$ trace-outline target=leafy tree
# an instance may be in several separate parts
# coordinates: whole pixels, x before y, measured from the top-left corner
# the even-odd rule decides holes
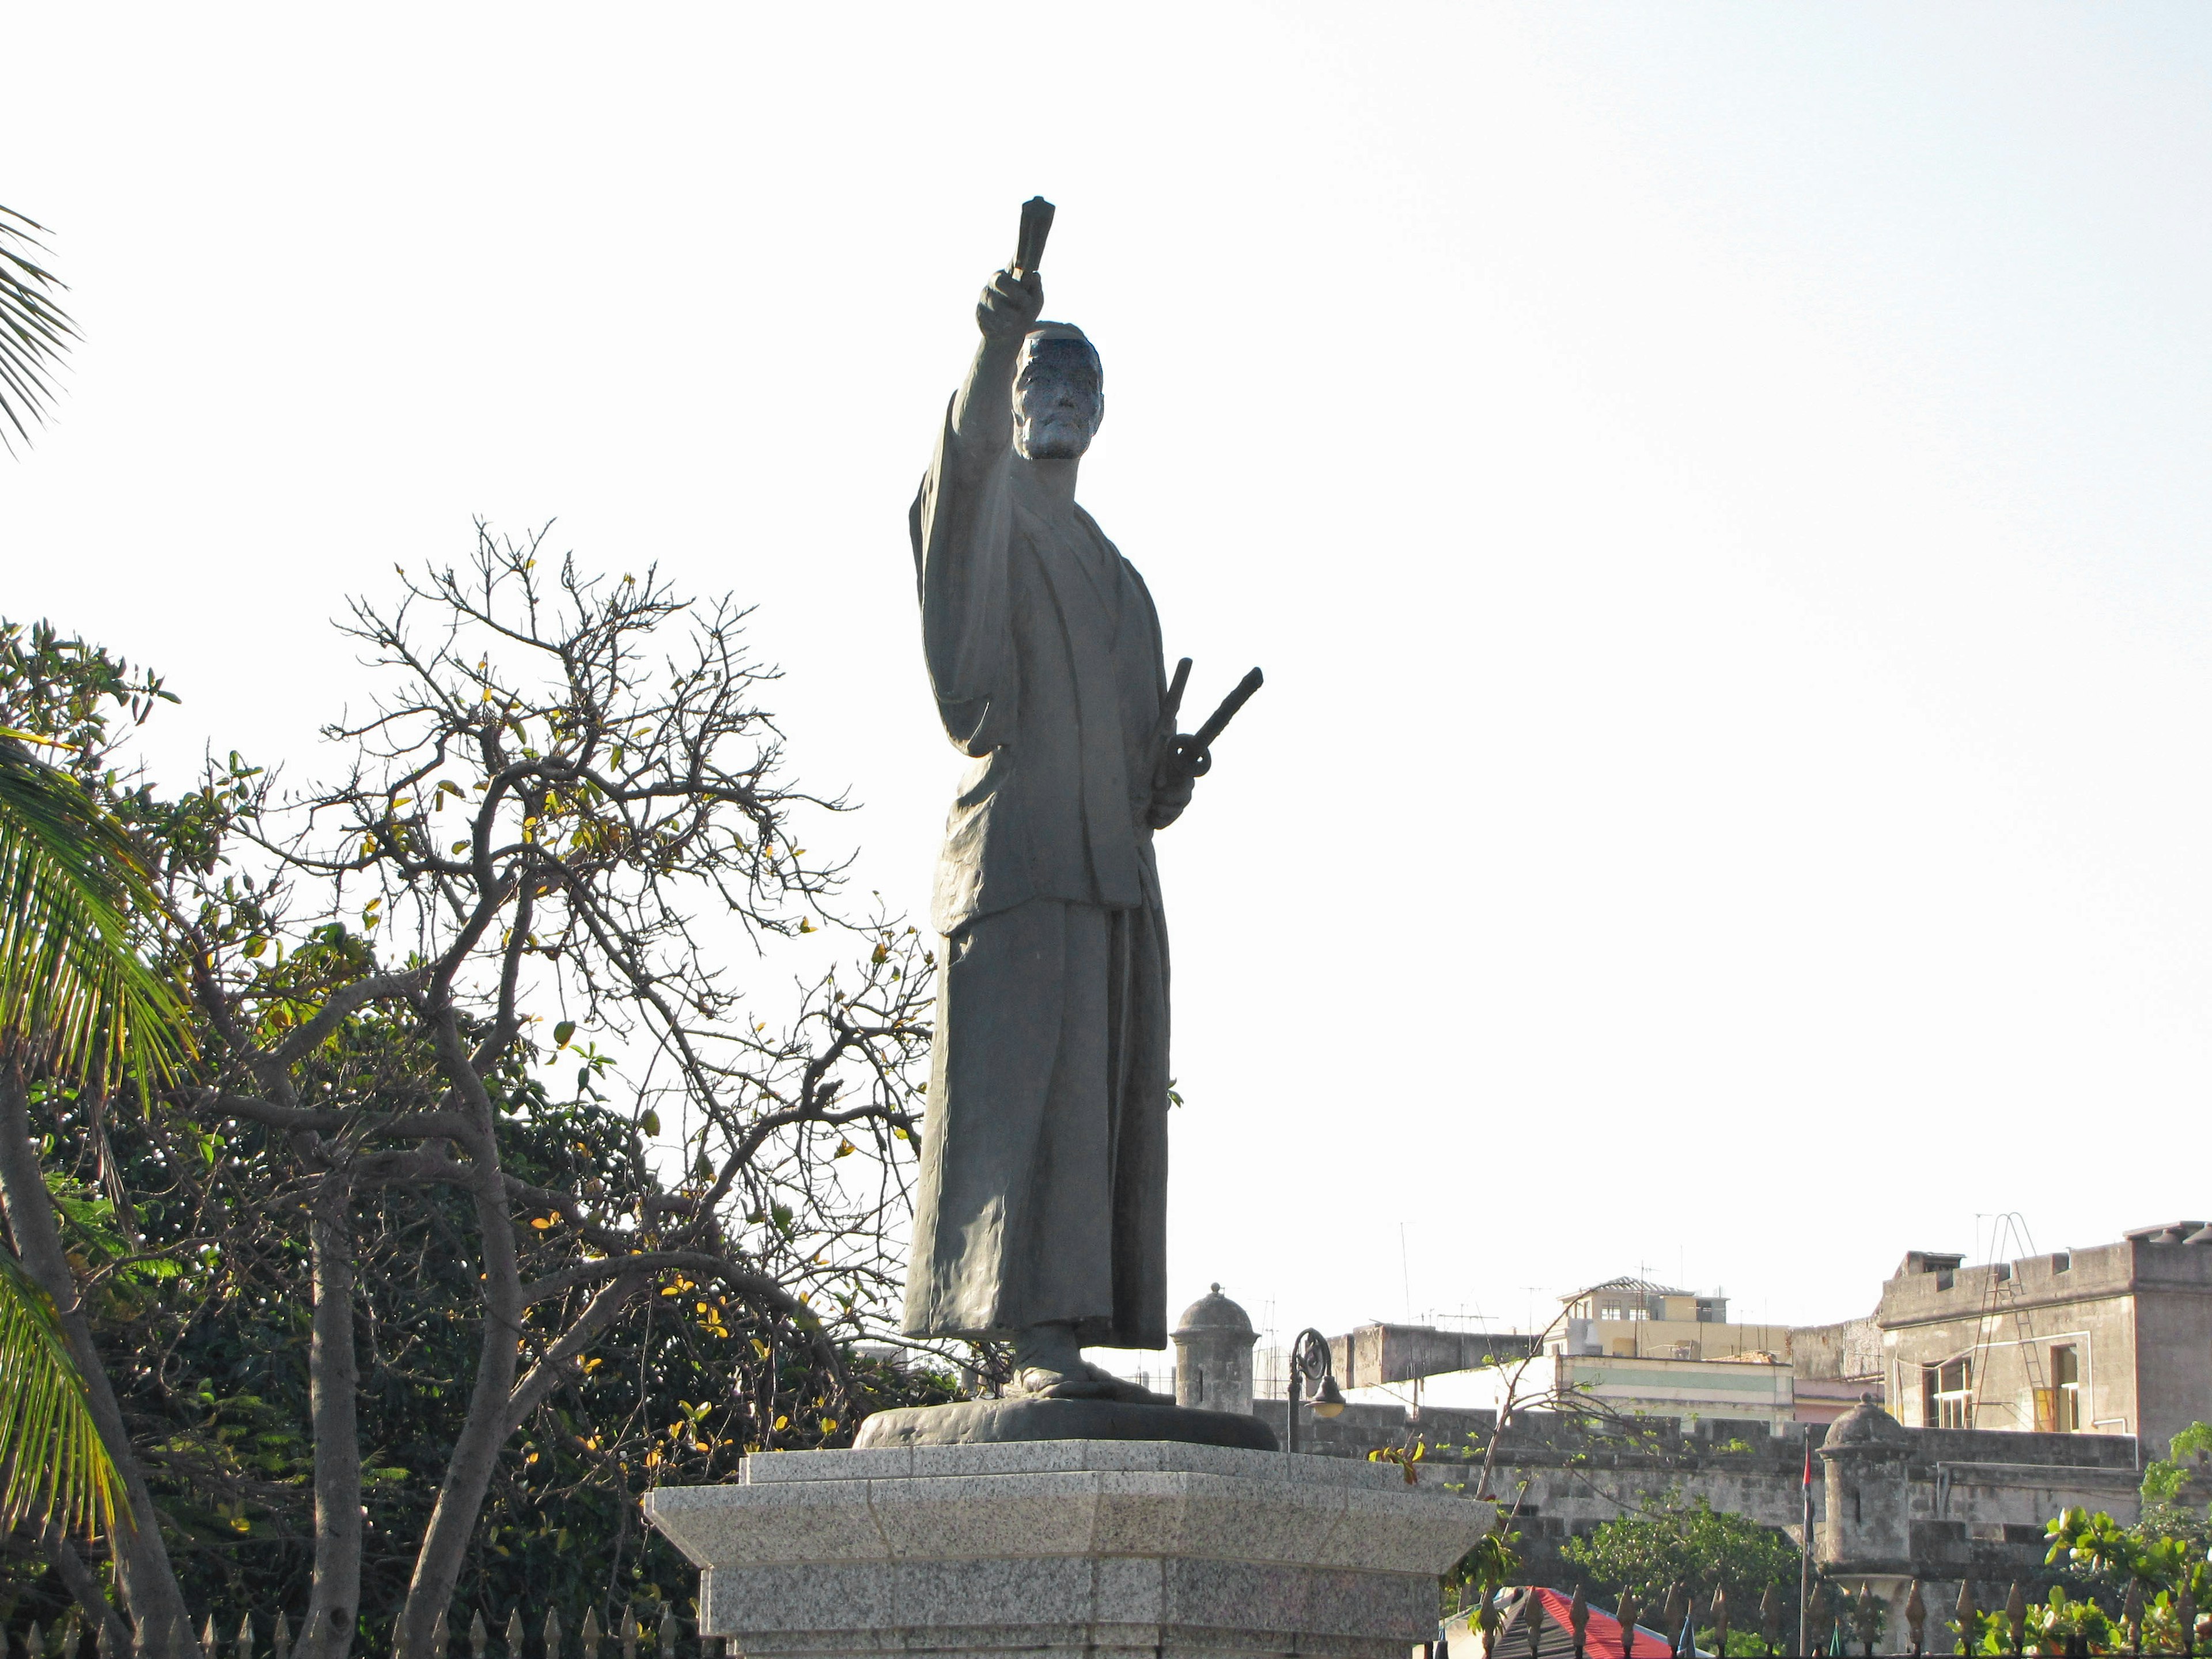
[[[128,831],[99,803],[84,776],[33,757],[27,743],[84,759],[92,735],[106,731],[103,695],[143,715],[161,695],[158,682],[131,683],[126,666],[41,629],[0,629],[0,1186],[13,1246],[0,1259],[0,1443],[12,1459],[3,1508],[11,1523],[33,1512],[46,1517],[46,1553],[89,1613],[106,1609],[64,1528],[95,1519],[109,1526],[117,1573],[134,1599],[170,1620],[181,1614],[148,1490],[134,1468],[119,1466],[124,1427],[77,1291],[55,1200],[34,1147],[27,1107],[35,1079],[74,1079],[104,1091],[124,1064],[147,1079],[167,1078],[183,1053],[179,999],[140,957],[148,919],[164,914],[153,876]]]
[[[1698,1607],[1708,1606],[1716,1589],[1724,1589],[1736,1623],[1744,1625],[1768,1588],[1795,1588],[1800,1573],[1800,1553],[1783,1534],[1737,1515],[1715,1510],[1702,1496],[1686,1504],[1674,1496],[1601,1523],[1588,1536],[1568,1539],[1561,1553],[1595,1583],[1617,1595],[1632,1591],[1646,1607],[1660,1606],[1671,1585],[1683,1584]]]
[[[2146,1468],[2141,1492],[2145,1504],[2172,1504],[2179,1501],[2194,1483],[2200,1489],[2212,1483],[2207,1476],[2212,1470],[2212,1425],[2196,1421],[2170,1441],[2168,1459],[2152,1461]]]
[[[1,684],[0,718],[69,751],[88,790],[141,838],[177,927],[168,963],[187,981],[199,1058],[188,1080],[126,1066],[140,1112],[110,1113],[108,1091],[52,1066],[26,1068],[15,1142],[42,1192],[64,1189],[118,1242],[63,1256],[63,1292],[106,1320],[100,1356],[132,1413],[101,1435],[134,1492],[160,1490],[140,1532],[173,1545],[192,1583],[306,1583],[300,1659],[339,1659],[358,1638],[420,1652],[463,1587],[605,1601],[681,1582],[636,1534],[635,1495],[658,1478],[719,1472],[747,1450],[841,1443],[885,1398],[948,1393],[945,1377],[856,1360],[855,1341],[880,1335],[917,1118],[933,961],[915,931],[837,909],[841,875],[797,845],[801,814],[839,806],[792,787],[734,606],[691,607],[652,575],[605,581],[481,531],[471,563],[406,582],[397,608],[357,607],[349,631],[388,672],[389,693],[369,718],[326,733],[350,758],[336,781],[289,792],[234,754],[174,801],[118,773],[104,713],[123,675],[102,653],[64,651]],[[816,957],[776,1023],[732,981],[721,956],[816,933],[859,943],[856,965]],[[178,1572],[164,1555],[156,1573],[116,1586],[149,1653],[173,1644]]]
[[[2203,1601],[2212,1603],[2212,1570],[2205,1561],[2209,1528],[2203,1518],[2155,1509],[2133,1526],[2122,1526],[2108,1513],[2070,1506],[2046,1525],[2048,1565],[2063,1568],[2092,1589],[2124,1589],[2130,1583],[2146,1589],[2187,1587]]]

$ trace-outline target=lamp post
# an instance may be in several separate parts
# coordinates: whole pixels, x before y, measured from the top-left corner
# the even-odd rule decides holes
[[[1309,1328],[1298,1334],[1290,1348],[1286,1395],[1286,1452],[1296,1452],[1299,1404],[1310,1393],[1316,1416],[1331,1419],[1343,1413],[1346,1402],[1333,1373],[1333,1362],[1327,1340],[1316,1328]]]

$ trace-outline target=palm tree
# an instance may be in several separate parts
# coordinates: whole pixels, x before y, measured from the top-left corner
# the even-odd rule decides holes
[[[0,1060],[16,1103],[27,1071],[102,1085],[125,1065],[147,1079],[169,1073],[182,1052],[177,999],[136,950],[132,916],[161,916],[161,897],[127,831],[97,807],[73,778],[33,758],[20,740],[29,735],[0,729]],[[100,1433],[85,1381],[54,1300],[74,1287],[56,1282],[53,1261],[40,1273],[0,1246],[0,1464],[8,1471],[0,1492],[0,1529],[35,1514],[70,1528],[112,1526],[122,1480]],[[18,1162],[7,1196],[17,1249],[28,1249],[23,1168]]]
[[[23,215],[0,205],[0,412],[19,438],[27,442],[30,434],[25,419],[42,420],[53,391],[50,375],[76,332],[74,324],[53,297],[65,287],[32,257],[45,251],[36,234],[45,228]],[[4,428],[0,428],[0,444],[15,447]]]

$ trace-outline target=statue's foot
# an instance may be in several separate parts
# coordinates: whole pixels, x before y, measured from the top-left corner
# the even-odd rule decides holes
[[[1017,1371],[1011,1392],[1030,1398],[1107,1400],[1143,1405],[1172,1405],[1172,1401],[1083,1362],[1073,1367],[1029,1366]]]

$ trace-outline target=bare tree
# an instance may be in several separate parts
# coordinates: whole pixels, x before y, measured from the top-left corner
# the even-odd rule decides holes
[[[204,1219],[187,1241],[210,1297],[225,1274],[285,1278],[268,1229],[305,1231],[311,1326],[314,1570],[299,1659],[341,1659],[360,1618],[363,1457],[357,1429],[362,1218],[400,1200],[465,1216],[477,1271],[475,1370],[394,1636],[402,1654],[424,1653],[451,1599],[502,1449],[554,1393],[590,1370],[592,1348],[647,1301],[679,1296],[725,1337],[756,1398],[749,1444],[833,1434],[850,1413],[843,1347],[876,1328],[917,1127],[933,958],[913,928],[842,913],[844,872],[797,844],[802,821],[842,807],[788,781],[781,733],[756,699],[776,675],[747,654],[740,609],[682,601],[652,572],[602,580],[482,528],[468,565],[407,578],[395,608],[357,604],[345,629],[384,676],[374,710],[325,734],[352,757],[337,782],[292,792],[231,756],[169,819],[168,884],[201,1042],[198,1079],[163,1095],[180,1194]],[[517,1173],[502,1154],[523,1112],[568,1097],[579,1121],[625,1121],[621,1142],[580,1129],[557,1167]],[[769,945],[808,963],[791,993],[744,982],[728,963],[768,963]],[[257,1135],[273,1152],[252,1183],[222,1148]],[[130,1446],[111,1446],[127,1479],[145,1467]],[[805,1400],[807,1421],[787,1430],[784,1397]]]

